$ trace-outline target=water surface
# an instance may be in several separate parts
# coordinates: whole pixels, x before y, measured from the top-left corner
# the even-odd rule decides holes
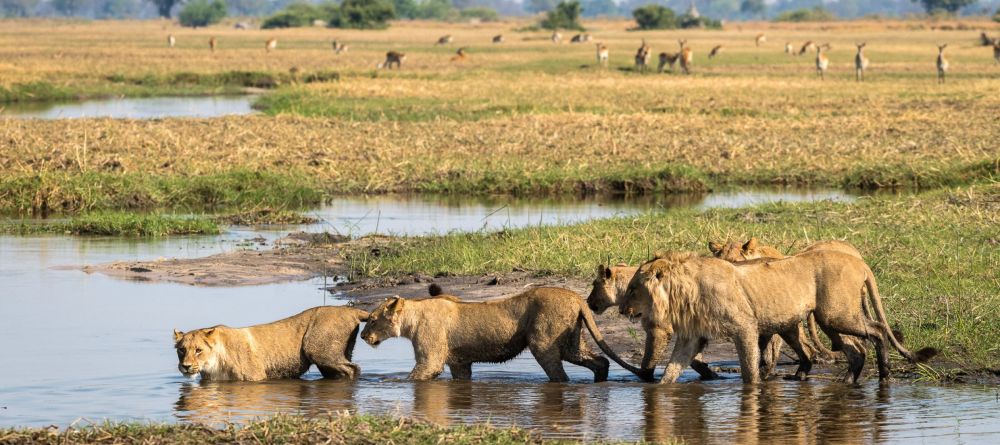
[[[0,117],[40,119],[112,118],[145,119],[180,117],[205,118],[232,115],[247,115],[255,112],[251,106],[255,96],[243,95],[241,96],[192,96],[136,98],[112,98],[88,100],[77,102],[53,103],[27,103],[9,104],[0,106]]]

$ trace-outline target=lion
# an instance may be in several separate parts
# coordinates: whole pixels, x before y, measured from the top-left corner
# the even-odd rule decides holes
[[[621,264],[609,267],[602,264],[597,267],[597,277],[594,281],[592,290],[587,299],[588,306],[594,313],[601,314],[608,308],[619,304],[619,299],[623,297],[628,285],[638,268]],[[672,334],[670,330],[657,327],[644,325],[646,337],[645,350],[640,368],[641,372],[640,378],[647,381],[653,381],[654,372],[657,365],[662,359],[662,352],[665,351]],[[702,380],[711,380],[720,378],[702,359],[700,352],[691,360],[690,367],[697,372]]]
[[[848,357],[849,373],[847,379],[857,383],[865,363],[865,355],[843,340],[842,334],[870,340],[875,344],[880,381],[889,378],[888,350],[889,343],[904,357],[914,363],[928,360],[938,352],[932,348],[925,348],[914,354],[901,345],[889,328],[873,274],[864,261],[842,252],[818,250],[778,260],[761,261],[738,265],[719,259],[701,257],[693,253],[665,253],[643,264],[632,279],[620,304],[620,311],[653,326],[670,326],[679,336],[661,382],[673,382],[703,345],[703,339],[727,337],[734,341],[741,362],[742,378],[745,383],[758,383],[761,377],[756,370],[761,346],[777,333],[799,355],[799,366],[793,378],[805,379],[811,368],[811,358],[804,350],[799,339],[800,325],[809,312],[814,313],[818,324],[832,341]],[[857,292],[863,286],[867,289],[876,320],[866,318],[857,302]]]
[[[343,307],[322,306],[310,309],[293,316],[270,323],[241,328],[233,328],[222,325],[183,332],[174,329],[175,347],[179,361],[178,368],[183,375],[190,377],[200,374],[203,380],[228,380],[251,381],[300,377],[315,363],[325,378],[338,378],[356,379],[360,373],[360,367],[351,361],[360,322],[368,319],[369,313],[358,309]]]
[[[623,361],[607,346],[589,310],[576,293],[565,289],[541,287],[501,300],[485,302],[465,302],[454,296],[444,295],[416,300],[409,300],[398,296],[388,299],[374,310],[360,337],[370,345],[376,346],[388,338],[403,337],[411,339],[417,364],[408,376],[413,380],[428,380],[436,378],[447,364],[454,379],[471,380],[473,363],[482,362],[496,363],[507,362],[528,347],[551,381],[562,382],[569,380],[562,366],[562,360],[593,370],[595,382],[607,380],[609,364],[607,359],[592,352],[582,338],[582,326],[586,326],[601,349],[624,368],[638,375],[639,370]]]

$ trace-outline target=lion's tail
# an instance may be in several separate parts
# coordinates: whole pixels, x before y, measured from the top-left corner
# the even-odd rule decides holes
[[[580,316],[583,320],[588,330],[601,350],[620,366],[638,376],[642,376],[642,370],[626,362],[617,355],[604,340],[603,336],[597,326],[590,309],[585,305],[581,304],[580,311]]]
[[[897,338],[893,331],[889,326],[874,277],[874,275],[870,268],[866,268],[866,274],[865,283],[877,321],[882,325],[885,334],[894,348],[908,360],[914,363],[926,362],[939,353],[937,349],[930,347],[920,349],[915,354],[906,349]]]

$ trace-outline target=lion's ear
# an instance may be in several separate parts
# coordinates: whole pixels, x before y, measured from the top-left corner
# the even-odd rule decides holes
[[[182,338],[184,334],[180,331],[176,329],[173,330],[174,338],[175,342],[178,342]]]
[[[610,279],[612,276],[612,271],[610,267],[604,267],[604,271],[603,272],[605,279]]]
[[[206,338],[211,338],[215,332],[216,331],[215,328],[204,329],[203,334],[204,334]]]
[[[606,267],[604,264],[598,264],[596,268],[597,271],[597,275],[600,276],[604,274],[604,271]]]
[[[397,295],[393,297],[391,303],[387,307],[389,310],[390,314],[397,314],[402,311],[404,304],[405,300],[401,297]]]
[[[743,245],[742,250],[746,252],[749,252],[756,249],[758,245],[758,240],[754,237],[752,237]]]
[[[664,273],[661,271],[657,271],[655,275],[657,279],[658,280],[662,280]]]
[[[719,255],[723,249],[724,247],[722,243],[714,242],[715,241],[711,241],[707,244],[710,251],[711,251],[713,255]]]

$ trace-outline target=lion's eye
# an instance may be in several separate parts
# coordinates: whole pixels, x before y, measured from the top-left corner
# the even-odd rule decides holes
[[[202,349],[200,348],[196,348],[195,352],[196,354],[200,354],[202,351]]]

